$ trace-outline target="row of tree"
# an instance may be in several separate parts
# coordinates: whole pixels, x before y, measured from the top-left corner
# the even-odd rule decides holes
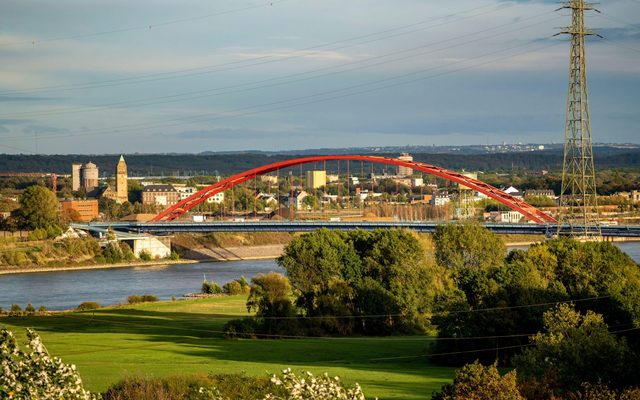
[[[227,326],[228,336],[273,337],[339,335],[383,335],[437,330],[438,338],[431,359],[443,364],[459,366],[475,360],[503,366],[518,365],[520,390],[538,399],[543,391],[579,393],[583,384],[603,384],[612,390],[620,390],[639,383],[635,373],[640,367],[640,338],[635,334],[640,326],[640,267],[611,243],[597,242],[580,243],[563,237],[532,246],[527,250],[514,250],[507,255],[505,245],[499,237],[476,224],[438,226],[432,240],[402,230],[356,231],[347,233],[321,230],[299,237],[289,244],[277,262],[287,271],[287,277],[274,273],[253,278],[247,308],[256,311],[256,318],[230,322]],[[607,370],[598,369],[596,365],[612,365]]]

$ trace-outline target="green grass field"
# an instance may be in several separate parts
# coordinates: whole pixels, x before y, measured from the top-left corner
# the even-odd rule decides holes
[[[24,328],[31,327],[40,333],[49,352],[78,367],[87,388],[93,391],[103,391],[110,385],[127,375],[160,376],[199,373],[230,373],[243,372],[250,375],[259,375],[276,372],[288,366],[297,371],[305,370],[339,376],[348,384],[357,382],[362,386],[367,397],[385,399],[429,399],[432,392],[452,379],[454,369],[437,367],[420,355],[427,354],[433,341],[428,337],[352,338],[227,340],[219,333],[228,319],[246,315],[245,296],[231,296],[218,298],[141,304],[136,306],[105,308],[94,312],[70,313],[54,316],[0,317],[0,326],[13,330],[19,337],[24,338]]]

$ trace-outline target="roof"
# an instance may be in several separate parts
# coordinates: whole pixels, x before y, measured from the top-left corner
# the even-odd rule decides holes
[[[159,185],[148,185],[144,187],[142,191],[145,192],[177,192],[175,188],[171,185],[167,184],[161,184]]]

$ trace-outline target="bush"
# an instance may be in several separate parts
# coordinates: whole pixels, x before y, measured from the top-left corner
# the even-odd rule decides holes
[[[225,337],[230,339],[239,338],[254,339],[258,338],[256,334],[261,330],[260,324],[253,318],[245,318],[243,319],[229,320],[224,326],[223,329],[225,333]]]
[[[150,261],[152,260],[152,256],[151,255],[148,251],[144,250],[138,254],[138,258],[141,260],[146,261]]]
[[[134,294],[129,296],[128,296],[127,300],[128,304],[135,304],[147,302],[155,302],[159,300],[156,296],[148,294],[140,295]]]
[[[48,311],[46,307],[43,305],[42,305],[38,308],[38,312],[41,313],[46,313]]]
[[[35,312],[36,311],[34,306],[30,303],[29,302],[25,308],[25,312],[29,314],[34,314]]]
[[[349,389],[343,387],[338,377],[330,377],[326,374],[316,377],[308,371],[301,376],[297,376],[289,369],[285,369],[281,375],[274,375],[270,378],[266,377],[249,377],[242,374],[224,374],[204,376],[177,376],[165,378],[152,378],[128,377],[109,388],[103,396],[103,400],[166,399],[204,400],[255,399],[277,399],[300,400],[312,399],[341,400],[366,400],[359,385]]]
[[[25,352],[20,349],[12,332],[2,328],[0,332],[0,363],[4,371],[0,376],[0,398],[31,399],[98,400],[98,398],[83,388],[82,381],[74,365],[65,364],[57,357],[53,358],[49,356],[40,338],[35,331],[27,328],[27,335],[29,342],[27,347],[31,349],[30,353]]]
[[[98,309],[102,307],[99,303],[92,301],[88,301],[80,304],[76,309],[78,311],[87,311],[94,310]]]
[[[170,255],[166,258],[169,260],[173,260],[176,261],[180,259],[180,255],[174,250],[172,250]]]
[[[483,400],[487,399],[498,400],[524,400],[525,398],[521,395],[517,386],[516,373],[512,371],[503,376],[501,376],[495,365],[485,367],[477,362],[466,365],[461,369],[456,372],[453,383],[443,386],[442,392],[432,394],[432,400]]]
[[[233,281],[226,283],[223,287],[223,292],[230,295],[238,295],[243,293],[243,289],[239,282],[235,281]]]
[[[22,308],[17,304],[12,304],[9,315],[12,316],[18,316],[22,314]]]
[[[210,281],[204,280],[201,289],[202,293],[207,294],[218,294],[222,293],[222,288],[214,281]]]

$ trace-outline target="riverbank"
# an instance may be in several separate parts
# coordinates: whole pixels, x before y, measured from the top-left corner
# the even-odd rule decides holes
[[[51,272],[67,271],[88,270],[115,269],[119,268],[142,267],[150,267],[170,265],[181,264],[191,264],[198,263],[198,260],[183,259],[179,260],[164,260],[127,262],[110,264],[90,264],[74,265],[52,266],[37,266],[15,267],[0,267],[0,275],[28,273]]]

